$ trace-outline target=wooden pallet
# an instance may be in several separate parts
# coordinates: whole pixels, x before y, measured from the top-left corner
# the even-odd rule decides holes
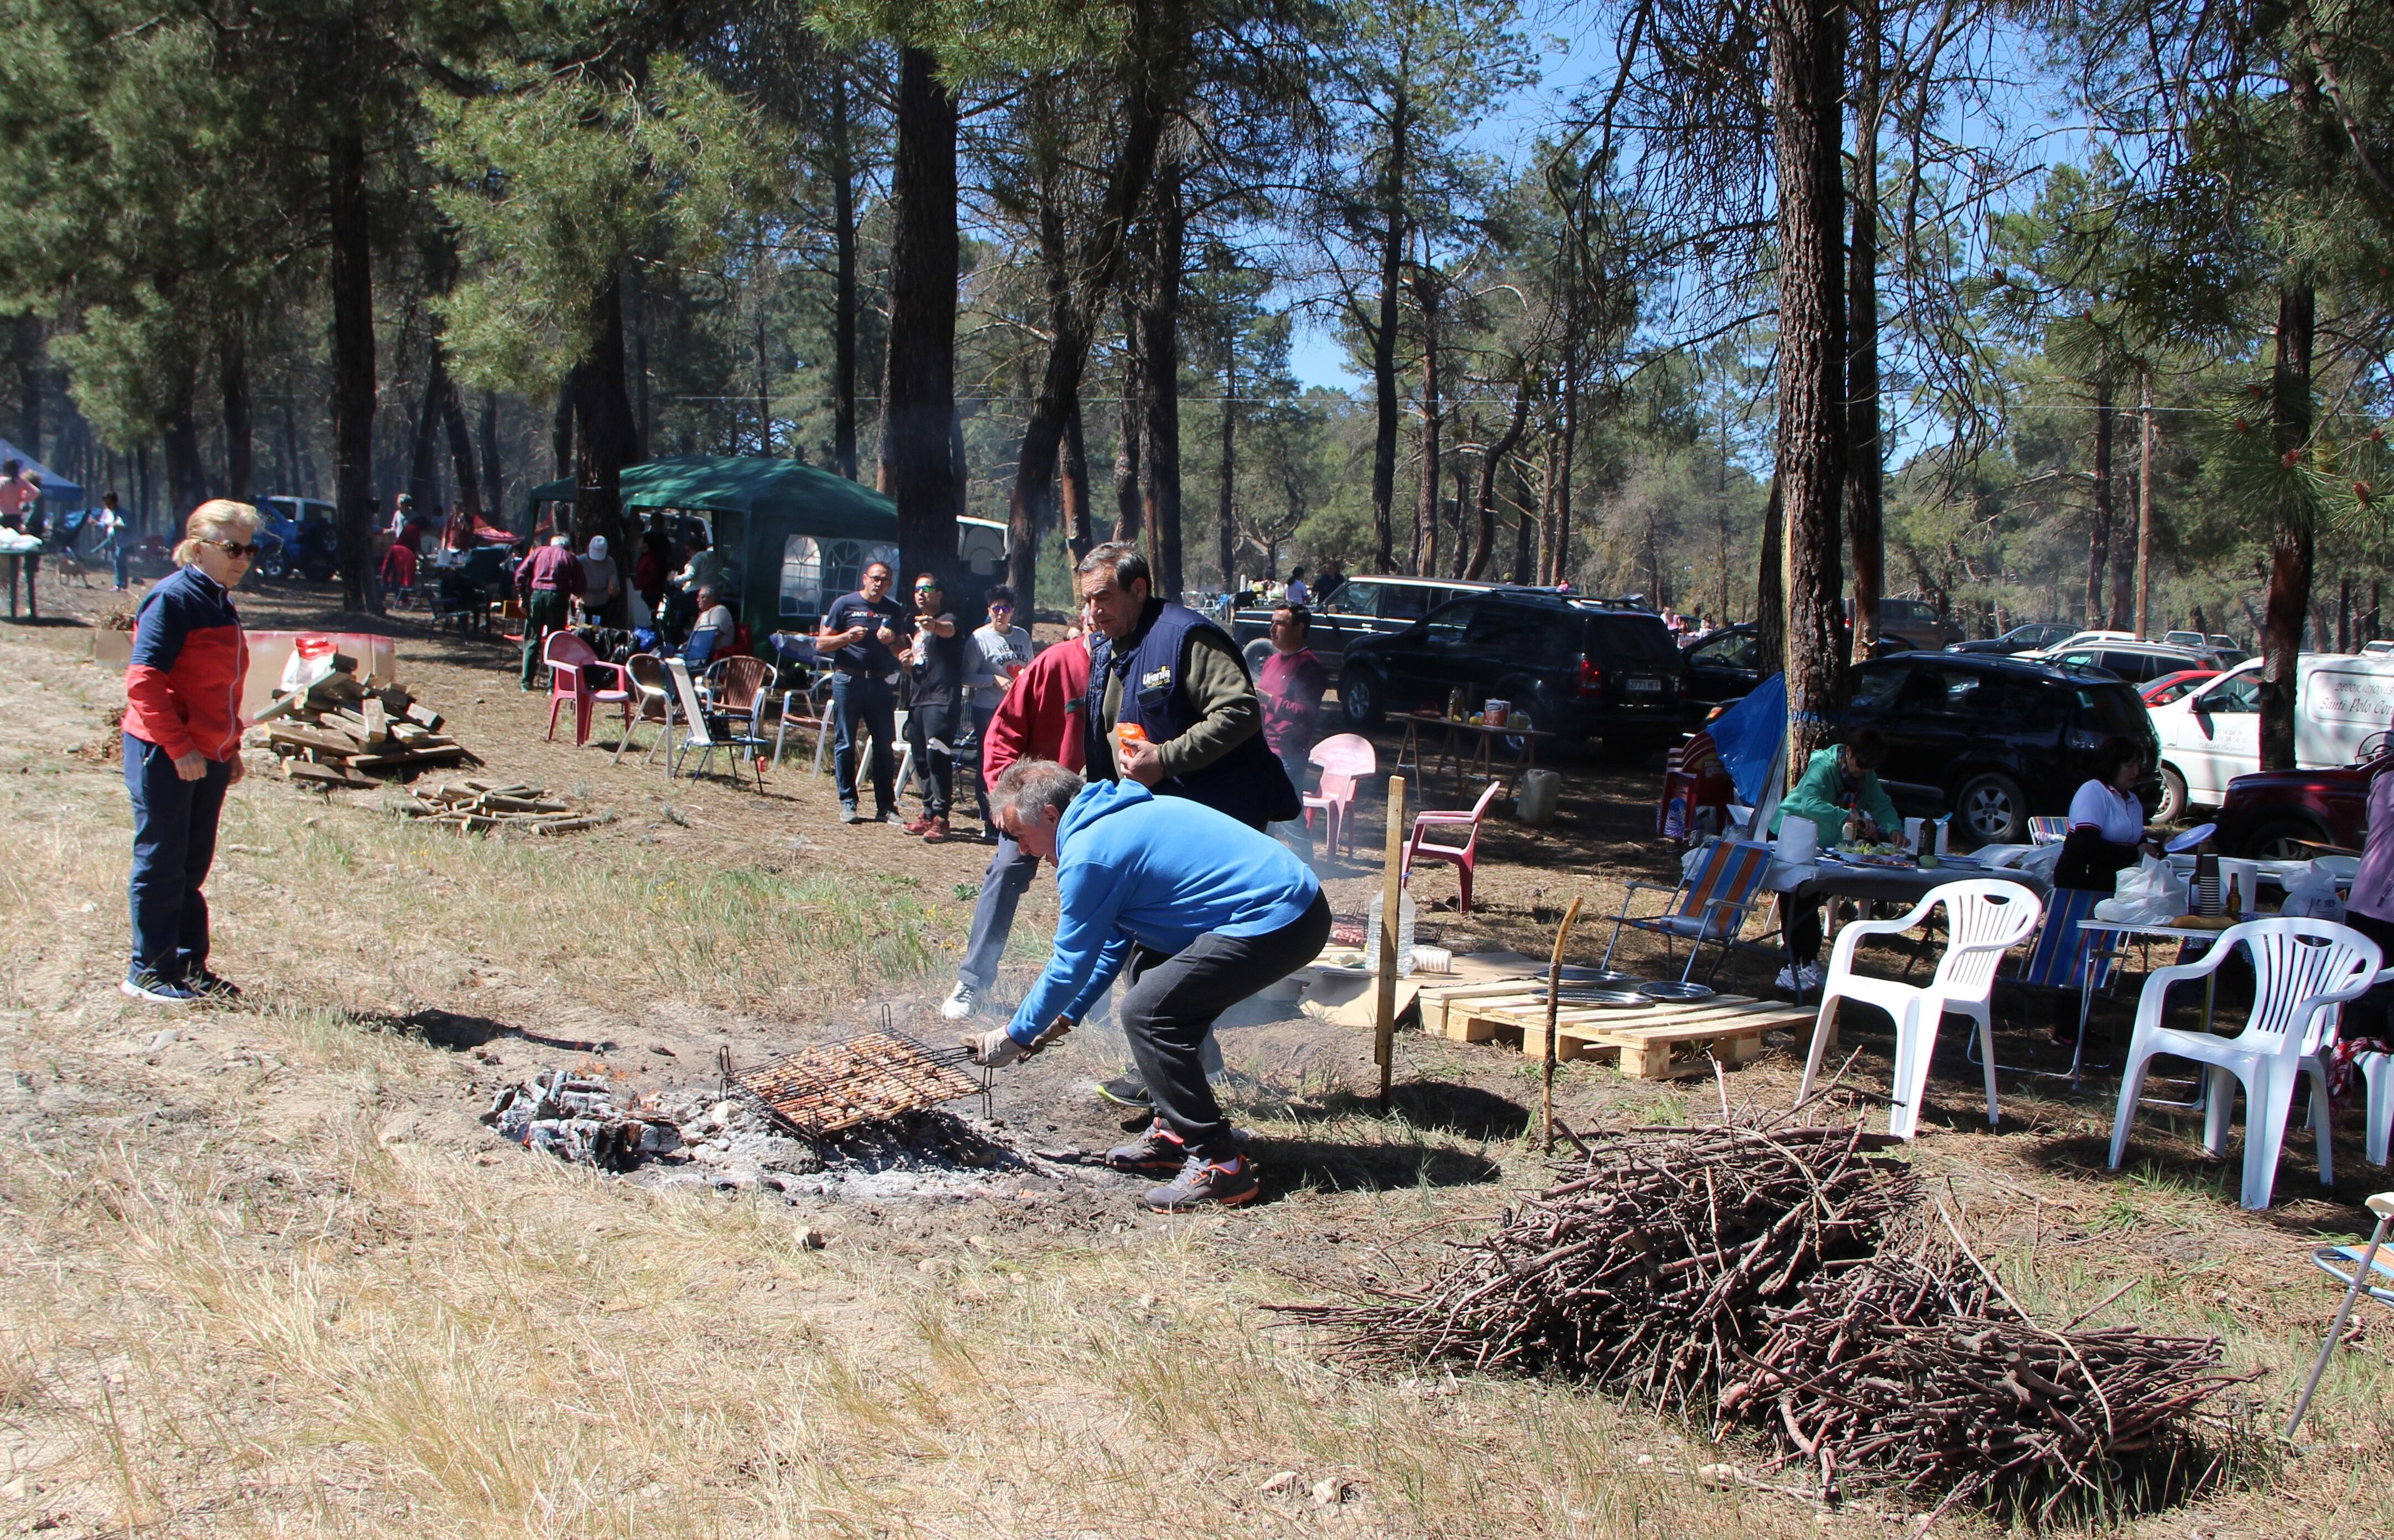
[[[1717,995],[1701,1001],[1660,1004],[1645,1009],[1611,1010],[1565,1005],[1556,1015],[1557,1058],[1617,1060],[1624,1074],[1652,1081],[1707,1071],[1713,1059],[1733,1068],[1759,1053],[1764,1032],[1809,1024],[1813,1011],[1738,995]],[[1526,1057],[1543,1058],[1546,1034],[1546,992],[1544,982],[1515,982],[1423,992],[1423,1028],[1458,1041],[1518,1043]]]

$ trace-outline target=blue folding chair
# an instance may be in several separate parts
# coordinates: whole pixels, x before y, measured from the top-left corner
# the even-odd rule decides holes
[[[2083,1074],[2086,1027],[2094,994],[2109,988],[2116,972],[2117,952],[2109,946],[2097,950],[2096,941],[2080,928],[2107,894],[2091,889],[2056,888],[2045,899],[2045,916],[2029,952],[2010,982],[2027,989],[2050,991],[2076,996],[2079,1006],[2079,1022],[2072,1065],[2065,1071],[2041,1069],[2032,1065],[1997,1063],[1994,1068],[2003,1073],[2071,1080],[2074,1088]],[[1980,1064],[1978,1042],[1972,1037],[1966,1049],[1969,1063]]]

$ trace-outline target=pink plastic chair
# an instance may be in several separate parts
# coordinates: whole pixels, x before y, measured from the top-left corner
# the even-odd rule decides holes
[[[546,738],[553,743],[559,710],[569,699],[574,705],[575,746],[581,747],[588,743],[594,706],[613,706],[622,712],[625,734],[631,732],[637,691],[625,671],[618,665],[600,661],[587,644],[570,632],[552,632],[543,643],[543,660],[552,671],[552,703]],[[612,678],[612,688],[602,685],[601,678]]]
[[[1401,873],[1406,880],[1416,859],[1449,862],[1458,866],[1461,914],[1469,914],[1479,827],[1489,807],[1503,789],[1503,783],[1492,779],[1470,811],[1427,811],[1416,814]],[[1426,838],[1428,829],[1467,826],[1469,832],[1464,844],[1458,847],[1434,843]]]
[[[1352,808],[1362,779],[1376,772],[1376,755],[1373,744],[1360,735],[1343,732],[1322,741],[1310,751],[1309,762],[1321,770],[1319,791],[1302,796],[1309,826],[1313,810],[1319,809],[1325,814],[1325,849],[1335,857],[1343,845],[1351,852]]]

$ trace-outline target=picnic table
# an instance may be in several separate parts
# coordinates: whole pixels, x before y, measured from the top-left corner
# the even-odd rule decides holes
[[[1497,739],[1519,738],[1519,745],[1514,754],[1516,778],[1535,767],[1536,741],[1555,735],[1546,731],[1509,724],[1492,726],[1454,719],[1435,711],[1424,711],[1398,714],[1405,731],[1391,772],[1401,773],[1410,764],[1414,772],[1426,779],[1441,770],[1459,779],[1470,779],[1482,783],[1495,777],[1493,761]],[[1445,730],[1437,753],[1425,763],[1420,744],[1423,731],[1435,729]]]

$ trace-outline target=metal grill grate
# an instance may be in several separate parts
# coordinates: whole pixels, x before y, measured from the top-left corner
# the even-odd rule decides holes
[[[803,1137],[821,1139],[967,1097],[986,1096],[986,1085],[967,1073],[970,1055],[963,1048],[935,1050],[901,1034],[885,1030],[838,1043],[812,1046],[729,1077],[731,1088],[763,1107],[771,1116]]]

